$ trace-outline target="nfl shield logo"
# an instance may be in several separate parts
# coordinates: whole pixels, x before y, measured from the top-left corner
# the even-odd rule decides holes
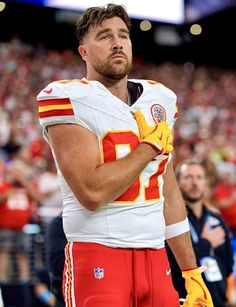
[[[94,269],[94,276],[96,279],[100,279],[104,278],[104,269],[102,268],[98,268],[100,267]]]

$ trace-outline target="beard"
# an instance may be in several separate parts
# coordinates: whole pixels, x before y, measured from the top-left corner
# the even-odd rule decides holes
[[[100,74],[106,78],[113,80],[120,80],[122,79],[131,71],[132,67],[132,58],[130,62],[127,57],[124,53],[118,52],[112,54],[109,58],[104,61],[97,62],[95,66],[94,67],[95,71]],[[126,63],[125,64],[123,60],[116,59],[118,60],[112,59],[112,57],[117,54],[121,54],[125,57],[126,61]]]
[[[183,191],[181,191],[183,196],[184,200],[191,204],[192,203],[198,202],[199,201],[203,199],[204,198],[204,194],[202,193],[197,193],[197,195],[192,195],[188,193],[186,193]]]

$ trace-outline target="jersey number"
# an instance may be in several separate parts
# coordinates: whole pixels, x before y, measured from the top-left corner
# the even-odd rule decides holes
[[[108,132],[102,140],[102,146],[103,150],[104,162],[109,162],[114,161],[120,158],[125,155],[132,150],[139,144],[139,140],[136,134],[130,131],[120,132]],[[159,199],[160,195],[158,177],[164,172],[166,164],[167,164],[168,158],[162,161],[158,166],[157,170],[154,174],[150,176],[149,180],[148,185],[144,187],[144,193],[146,201],[150,200]],[[140,194],[140,175],[126,192],[125,192],[119,197],[114,201],[123,202],[131,202],[135,201]]]

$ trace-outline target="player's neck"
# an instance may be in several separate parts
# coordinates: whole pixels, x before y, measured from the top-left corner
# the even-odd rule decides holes
[[[89,80],[94,80],[98,81],[104,85],[113,95],[117,97],[121,100],[128,104],[129,98],[128,90],[127,85],[128,78],[126,77],[120,80],[114,80],[107,78],[105,78],[102,76],[96,78],[89,78],[89,76],[86,78]]]
[[[118,83],[114,85],[106,85],[104,84],[107,88],[113,95],[117,97],[121,100],[128,104],[129,98],[128,90],[127,85],[127,81],[120,83],[118,85]]]

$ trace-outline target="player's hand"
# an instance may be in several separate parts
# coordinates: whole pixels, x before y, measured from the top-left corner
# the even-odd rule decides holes
[[[183,305],[183,307],[214,307],[210,293],[205,284],[202,278],[201,273],[206,269],[197,268],[195,269],[184,271],[182,271],[182,275],[185,280],[185,286],[187,293],[187,295]]]
[[[143,143],[147,143],[151,145],[157,149],[159,154],[163,154],[172,152],[173,150],[173,139],[171,131],[172,130],[168,127],[168,123],[163,121],[159,123],[155,126],[149,126],[143,114],[140,110],[138,110],[133,113],[137,122],[140,134],[140,142]]]

